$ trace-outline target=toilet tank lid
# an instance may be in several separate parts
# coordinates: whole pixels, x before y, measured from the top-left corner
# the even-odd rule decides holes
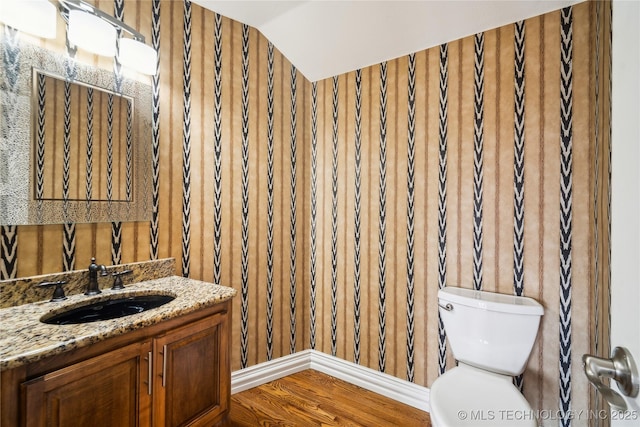
[[[544,312],[543,306],[535,300],[531,298],[470,289],[455,287],[445,287],[439,290],[438,295],[439,300],[446,302],[493,311],[509,313],[542,316]]]

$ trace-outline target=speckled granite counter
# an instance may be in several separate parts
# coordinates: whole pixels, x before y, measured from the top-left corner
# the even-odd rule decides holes
[[[114,291],[104,288],[102,294],[89,297],[82,294],[71,295],[67,300],[60,302],[41,301],[0,309],[0,372],[9,369],[40,360],[44,358],[89,345],[96,342],[199,310],[233,298],[236,293],[235,289],[177,276],[170,276],[128,285],[125,290]],[[90,302],[103,300],[126,295],[130,296],[142,294],[164,294],[177,296],[174,300],[162,306],[140,313],[115,319],[82,324],[66,325],[51,325],[40,322],[40,318],[47,313],[63,311],[68,308],[84,305]]]

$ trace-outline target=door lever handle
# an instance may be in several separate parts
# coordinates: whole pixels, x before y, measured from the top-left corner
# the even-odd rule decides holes
[[[620,390],[625,396],[634,397],[638,395],[640,381],[638,375],[638,371],[631,354],[625,347],[615,347],[612,353],[612,357],[608,359],[602,358],[587,354],[583,355],[583,365],[586,376],[611,407],[616,410],[623,411],[627,409],[626,403],[623,397],[604,383],[602,378],[611,378],[617,382]]]

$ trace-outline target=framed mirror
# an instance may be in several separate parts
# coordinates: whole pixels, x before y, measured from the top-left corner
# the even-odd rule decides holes
[[[0,225],[7,225],[128,221],[145,221],[150,219],[151,141],[151,85],[117,75],[113,72],[80,64],[65,55],[23,42],[14,43],[6,35],[1,41],[4,56],[0,68]]]

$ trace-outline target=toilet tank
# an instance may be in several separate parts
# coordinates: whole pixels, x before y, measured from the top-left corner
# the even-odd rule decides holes
[[[446,335],[455,359],[461,362],[496,373],[513,376],[521,374],[524,370],[536,338],[541,316],[545,310],[538,302],[531,298],[453,287],[444,287],[438,291],[439,309]]]

